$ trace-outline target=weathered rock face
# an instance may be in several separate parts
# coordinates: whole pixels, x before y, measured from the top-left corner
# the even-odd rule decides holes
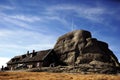
[[[104,73],[103,69],[104,67],[104,71],[106,69],[110,70],[107,68],[109,67],[113,69],[113,67],[119,67],[120,65],[117,58],[116,57],[113,53],[108,47],[108,44],[104,42],[100,41],[96,40],[98,39],[92,38],[92,37],[90,32],[83,30],[75,30],[75,31],[68,33],[60,37],[59,38],[55,46],[54,45],[54,50],[59,59],[60,62],[65,63],[63,64],[70,66],[68,65],[80,66],[79,69],[82,66],[82,67],[86,67],[87,66],[88,71],[95,71],[92,69],[99,69],[97,68],[102,69],[102,71],[100,70],[98,71]],[[85,66],[83,66],[84,63]],[[91,65],[92,67],[92,68],[90,67]]]

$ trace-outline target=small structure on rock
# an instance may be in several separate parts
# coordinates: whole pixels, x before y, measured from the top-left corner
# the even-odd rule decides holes
[[[64,66],[72,66],[73,68],[69,69],[78,72],[87,72],[104,73],[117,73],[120,69],[120,63],[119,63],[117,58],[113,53],[108,47],[108,44],[104,42],[100,41],[95,38],[92,38],[91,34],[89,31],[83,30],[76,30],[71,32],[70,32],[58,38],[58,39],[53,49],[51,50],[36,52],[32,53],[28,53],[24,55],[18,56],[13,58],[7,63],[9,68],[14,68],[20,65],[26,65],[26,66],[31,68],[34,64],[34,67],[41,67],[39,66],[40,64],[42,68],[43,67],[45,66],[49,67],[52,63],[52,66],[59,66],[57,65]],[[68,70],[66,67],[66,71]]]

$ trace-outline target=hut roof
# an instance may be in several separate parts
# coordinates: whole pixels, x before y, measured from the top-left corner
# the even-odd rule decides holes
[[[21,62],[29,62],[40,61],[44,60],[45,57],[50,53],[51,49],[49,50],[40,51],[33,53],[31,53],[28,57],[24,58]],[[30,56],[33,55],[32,57]],[[34,56],[34,54],[35,54],[35,55]]]
[[[18,60],[19,62],[21,58],[21,54],[20,56],[16,56],[11,59],[11,60],[6,63],[8,64],[13,64],[18,62]]]
[[[47,50],[39,51],[32,53],[26,54],[18,56],[16,56],[10,60],[7,64],[12,64],[19,63],[30,62],[43,61],[47,56],[47,55],[51,53],[52,49]],[[24,56],[26,57],[21,57]]]

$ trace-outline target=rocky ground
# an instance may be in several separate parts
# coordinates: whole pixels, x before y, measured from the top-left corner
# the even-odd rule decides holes
[[[120,71],[117,71],[117,69],[111,66],[111,69],[110,67],[105,65],[107,67],[103,67],[105,68],[99,66],[99,68],[97,65],[97,67],[93,65],[86,64],[82,65],[84,64],[77,66],[62,66],[52,67],[48,67],[36,68],[24,70],[24,71],[33,72],[45,72],[60,73],[73,73],[88,74],[94,73],[105,74],[119,74],[120,72]],[[20,70],[22,70],[21,68]]]

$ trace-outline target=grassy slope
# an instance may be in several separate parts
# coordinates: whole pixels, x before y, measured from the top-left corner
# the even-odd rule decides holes
[[[0,72],[0,80],[120,80],[120,75],[112,75],[98,74],[86,74],[88,75],[84,74],[85,75],[81,74],[76,73],[78,74],[68,73],[54,73],[40,72]]]

